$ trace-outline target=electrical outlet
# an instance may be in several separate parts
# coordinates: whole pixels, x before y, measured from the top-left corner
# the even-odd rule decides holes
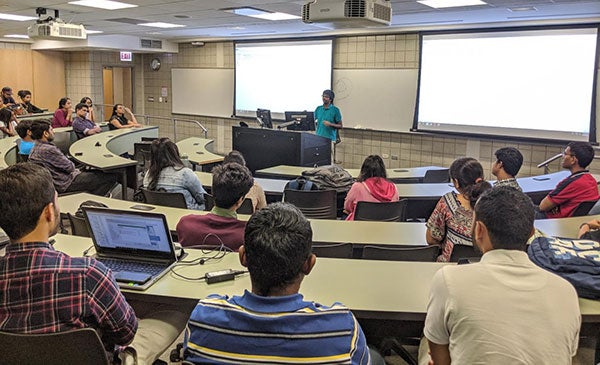
[[[391,160],[398,160],[399,159],[398,155],[391,155]]]

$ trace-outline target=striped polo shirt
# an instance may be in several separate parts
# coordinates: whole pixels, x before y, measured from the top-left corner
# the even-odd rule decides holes
[[[329,307],[313,302],[304,301],[301,294],[276,297],[261,297],[245,291],[244,295],[231,297],[214,295],[200,301],[192,313],[186,333],[185,344],[186,360],[196,363],[211,364],[230,363],[245,364],[368,364],[370,359],[365,337],[357,321],[348,308],[338,303]]]

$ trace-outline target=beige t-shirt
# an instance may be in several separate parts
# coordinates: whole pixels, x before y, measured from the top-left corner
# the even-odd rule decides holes
[[[579,330],[581,321],[578,297],[572,285],[558,276],[540,268],[531,262],[525,252],[510,250],[491,250],[484,255],[480,263],[445,267],[439,270],[433,278],[424,331],[426,338],[437,344],[449,344],[452,364],[571,364],[571,360],[577,351]]]

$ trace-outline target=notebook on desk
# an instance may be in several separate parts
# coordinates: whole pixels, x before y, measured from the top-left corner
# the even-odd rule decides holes
[[[170,233],[165,216],[161,214],[133,211],[128,211],[89,207],[82,207],[96,252],[96,258],[112,270],[116,280],[120,287],[134,290],[145,290],[169,271],[176,261],[176,255]]]

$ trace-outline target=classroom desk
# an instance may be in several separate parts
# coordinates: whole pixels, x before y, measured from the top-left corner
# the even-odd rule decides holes
[[[285,186],[290,180],[285,180],[265,178],[261,178],[255,177],[254,180],[256,182],[261,186],[264,191],[266,195],[276,196],[281,200]],[[204,188],[210,191],[212,186],[212,174],[208,172],[198,171],[195,172]]]
[[[133,154],[133,147],[135,142],[140,142],[142,137],[158,137],[158,127],[154,126],[145,126],[141,128],[129,128],[99,133],[79,140],[72,144],[69,149],[70,154],[77,161],[93,168],[108,172],[117,171],[121,173],[122,195],[123,200],[127,197],[127,187],[137,188],[137,182],[136,169],[137,161],[118,156],[126,152]]]
[[[426,245],[425,236],[426,227],[424,223],[353,221],[310,219],[313,232],[313,242],[318,243],[352,243],[356,245],[374,244],[387,245],[420,246]],[[61,212],[74,214],[83,201],[90,200],[102,202],[112,209],[130,210],[132,206],[140,203],[97,196],[86,193],[78,193],[59,197],[58,204]],[[208,212],[144,204],[143,205],[156,207],[151,212],[165,214],[170,229],[174,231],[177,224],[182,216],[190,214],[207,214]],[[249,215],[238,215],[239,220],[249,220]]]
[[[388,179],[396,183],[406,180],[413,182],[421,182],[427,170],[446,169],[438,166],[425,166],[423,167],[407,168],[387,169],[386,171]],[[279,165],[273,167],[257,170],[256,170],[255,175],[259,177],[270,178],[285,179],[289,180],[301,176],[303,171],[309,170],[312,168],[297,166]],[[345,169],[352,177],[357,178],[360,174],[360,169]]]
[[[214,141],[210,139],[206,139],[197,137],[190,137],[176,143],[181,155],[187,155],[190,162],[194,165],[208,165],[220,162],[222,162],[224,157],[213,153],[207,149]]]
[[[329,306],[335,302],[340,302],[350,308],[360,322],[368,339],[392,336],[421,336],[423,328],[431,280],[436,271],[448,263],[400,262],[388,261],[354,260],[318,258],[313,271],[304,279],[300,291],[306,298]],[[202,281],[190,281],[169,273],[144,292],[125,291],[125,296],[157,302],[172,300],[197,300],[213,294],[241,295],[245,289],[250,289],[251,285],[248,273],[238,276],[235,280],[209,285]],[[203,276],[205,272],[227,269],[242,269],[237,254],[231,253],[219,260],[209,260],[203,265],[183,266],[174,268],[175,272],[185,276],[198,278]],[[579,299],[582,318],[581,334],[597,339],[600,331],[600,302],[587,299]],[[74,256],[80,256],[84,250],[91,245],[91,239],[64,235],[57,235],[55,245],[57,249]],[[188,249],[188,256],[183,260],[188,261],[201,257],[201,251]]]

